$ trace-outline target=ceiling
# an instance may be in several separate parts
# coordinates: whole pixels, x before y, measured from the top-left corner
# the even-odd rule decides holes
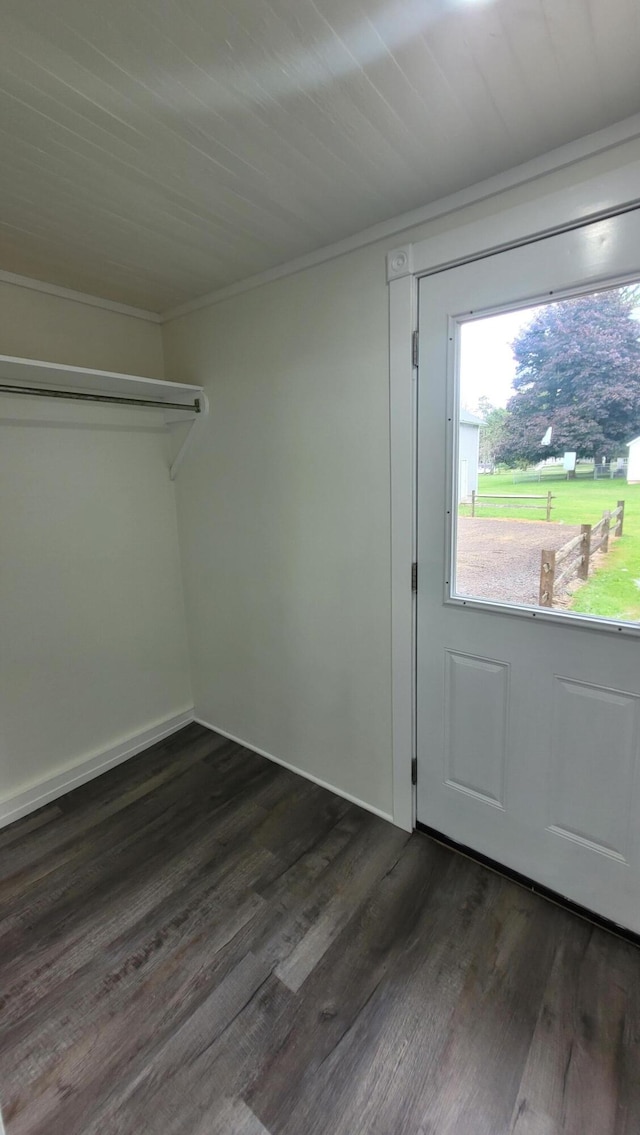
[[[340,239],[373,224],[422,205],[640,111],[640,5],[634,0],[59,0],[0,0],[0,269],[159,312]]]

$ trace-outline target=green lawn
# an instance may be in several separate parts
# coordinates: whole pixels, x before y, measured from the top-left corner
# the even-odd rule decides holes
[[[613,542],[604,563],[575,594],[570,608],[577,612],[631,621],[640,621],[640,485],[629,485],[622,479],[602,479],[578,478],[567,482],[556,470],[549,473],[543,471],[541,480],[524,480],[524,474],[515,472],[516,484],[512,472],[490,475],[480,474],[478,493],[545,494],[550,489],[554,496],[551,522],[571,524],[594,523],[600,519],[604,510],[615,508],[618,500],[625,500],[624,535]],[[487,507],[489,502],[483,502],[476,514],[485,517],[544,519],[544,512],[518,509]],[[470,507],[462,505],[460,515],[470,515]]]

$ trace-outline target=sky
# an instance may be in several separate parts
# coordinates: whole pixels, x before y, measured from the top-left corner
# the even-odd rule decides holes
[[[527,308],[463,323],[460,329],[460,390],[461,406],[473,411],[484,394],[494,406],[504,407],[512,393],[511,387],[516,368],[510,345],[520,331],[535,315],[537,308]]]

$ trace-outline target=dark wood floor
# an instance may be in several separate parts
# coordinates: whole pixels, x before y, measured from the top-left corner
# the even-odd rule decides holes
[[[417,833],[411,837],[345,801],[195,725],[0,833],[1,917],[0,1092],[8,1135],[431,1135],[637,1135],[640,1131],[640,951]]]

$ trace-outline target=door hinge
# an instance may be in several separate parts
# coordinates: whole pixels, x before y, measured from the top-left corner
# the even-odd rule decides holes
[[[412,785],[417,785],[417,757],[413,757],[411,764],[411,781]]]
[[[418,567],[417,562],[413,562],[411,566],[411,589],[412,593],[417,593],[418,585]]]
[[[412,367],[417,368],[419,364],[419,334],[417,330],[412,331]]]

